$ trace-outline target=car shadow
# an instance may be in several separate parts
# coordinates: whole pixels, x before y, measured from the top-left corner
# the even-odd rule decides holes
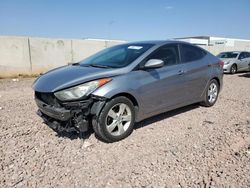
[[[57,133],[56,135],[57,137],[68,138],[72,140],[79,139],[88,139],[94,132],[92,128],[91,128],[86,132],[82,133],[72,132],[68,132],[64,131],[60,132],[53,130]]]
[[[194,104],[187,106],[176,109],[171,111],[165,112],[161,114],[153,116],[135,124],[134,130],[135,129],[137,129],[142,128],[149,125],[154,123],[168,118],[173,117],[175,116],[186,112],[200,107],[201,106],[197,103],[195,104]]]
[[[165,112],[161,114],[153,116],[135,124],[134,129],[139,129],[154,123],[168,118],[170,117],[174,117],[175,116],[186,112],[200,107],[200,105],[198,104],[193,104],[188,106],[187,106],[176,109],[171,111]],[[62,131],[64,132],[58,132],[54,130],[57,134],[56,137],[68,138],[72,140],[77,139],[88,139],[94,132],[94,131],[91,125],[88,131],[83,133],[72,132],[68,132]],[[107,143],[107,142],[95,134],[95,137],[103,142]]]
[[[250,72],[246,73],[238,75],[240,77],[250,78]]]
[[[247,73],[245,74],[250,73],[249,71],[240,71],[238,72],[234,73],[236,74],[226,73],[225,72],[222,74],[226,75],[231,76],[237,75],[240,76],[242,74]],[[250,70],[250,69],[249,68],[249,70]]]

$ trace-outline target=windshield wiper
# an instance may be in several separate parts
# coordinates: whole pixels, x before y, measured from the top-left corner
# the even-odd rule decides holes
[[[100,68],[114,68],[112,67],[107,65],[95,64],[89,64],[89,66]]]
[[[69,65],[76,66],[80,65],[80,63],[78,62],[74,63],[72,63]]]

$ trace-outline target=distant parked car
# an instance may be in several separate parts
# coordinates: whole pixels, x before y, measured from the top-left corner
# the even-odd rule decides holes
[[[38,108],[38,113],[50,127],[57,131],[70,131],[83,132],[87,130],[89,126],[92,126],[97,136],[108,142],[112,142],[120,140],[128,136],[133,130],[134,123],[149,117],[187,105],[199,102],[208,107],[212,106],[215,104],[223,83],[223,62],[218,58],[206,51],[200,48],[187,43],[174,41],[149,41],[147,42],[137,42],[119,45],[104,50],[78,63],[58,68],[48,72],[41,76],[34,82],[35,98]]]
[[[220,53],[217,57],[219,57],[223,62],[224,60],[224,65],[223,69],[225,73],[229,73],[234,74],[237,72],[242,71],[250,71],[249,69],[250,59],[250,52],[241,51],[243,52],[237,51],[234,51],[230,52],[224,52]]]

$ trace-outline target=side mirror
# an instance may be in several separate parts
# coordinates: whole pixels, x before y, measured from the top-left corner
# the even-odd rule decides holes
[[[147,61],[144,66],[145,69],[149,69],[160,68],[164,66],[164,61],[163,61],[159,59],[151,59]]]

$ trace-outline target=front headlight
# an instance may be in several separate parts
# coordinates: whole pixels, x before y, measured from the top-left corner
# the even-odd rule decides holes
[[[94,91],[98,88],[102,86],[112,80],[109,78],[104,78],[106,79],[102,79],[88,82],[71,88],[56,92],[55,95],[58,99],[62,101],[71,100],[75,100],[88,95]]]
[[[230,60],[226,62],[223,64],[228,65],[230,63]]]

